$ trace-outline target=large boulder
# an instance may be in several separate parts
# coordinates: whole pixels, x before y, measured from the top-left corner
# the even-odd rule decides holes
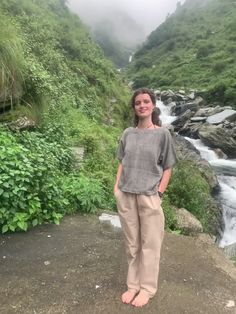
[[[220,126],[211,125],[207,123],[200,127],[200,128],[198,132],[200,138],[204,144],[212,148],[219,148],[227,155],[231,158],[236,158],[236,140],[234,137],[233,139],[233,134],[232,130],[219,127]]]
[[[202,97],[199,96],[193,100],[189,102],[184,101],[180,101],[178,102],[176,107],[174,109],[173,107],[173,112],[175,115],[179,115],[190,109],[192,111],[195,113],[199,110],[201,106],[205,105],[205,102]],[[184,98],[183,100],[185,100]]]
[[[231,109],[225,109],[227,110],[223,110],[223,111],[216,114],[212,115],[207,118],[207,122],[211,124],[219,124],[226,120],[232,122],[236,121],[236,111]]]
[[[203,107],[198,110],[195,115],[198,116],[206,116],[204,117],[212,116],[223,111],[229,109],[233,109],[230,107],[224,107],[217,105],[219,106],[213,107]]]
[[[199,123],[193,122],[193,123],[188,120],[183,127],[179,130],[179,134],[185,136],[195,139],[199,139],[198,131],[201,126],[202,126],[203,122],[197,122]]]
[[[195,235],[203,232],[203,227],[201,223],[195,216],[185,209],[184,208],[176,209],[178,208],[174,209],[176,217],[176,227],[180,229],[181,229],[182,233],[186,235]]]
[[[181,102],[177,103],[176,107],[172,109],[172,113],[176,115],[180,115],[184,113],[189,110],[195,113],[196,112],[198,111],[199,107],[199,105],[193,101],[194,102],[185,103]]]
[[[179,131],[184,125],[194,114],[189,108],[188,110],[184,112],[184,113],[179,116],[178,117],[177,119],[172,122],[173,127],[174,125],[174,130],[177,131]]]

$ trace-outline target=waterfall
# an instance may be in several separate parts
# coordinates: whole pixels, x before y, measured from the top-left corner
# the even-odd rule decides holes
[[[220,187],[221,188],[218,197],[223,209],[223,218],[225,227],[221,238],[219,244],[220,247],[224,247],[234,243],[236,243],[236,160],[230,159],[223,159],[219,158],[215,152],[205,145],[204,145],[200,139],[193,139],[185,137],[189,142],[191,142],[200,153],[201,157],[208,161],[214,170],[216,174]],[[161,115],[160,117],[164,125],[171,123],[176,117],[170,116],[170,108],[164,105],[161,101],[157,101],[156,105],[161,109]]]
[[[156,105],[161,111],[161,113],[160,118],[162,122],[162,125],[167,125],[174,121],[177,117],[173,116],[170,115],[170,109],[172,109],[168,106],[165,106],[162,101],[158,100],[156,101]]]

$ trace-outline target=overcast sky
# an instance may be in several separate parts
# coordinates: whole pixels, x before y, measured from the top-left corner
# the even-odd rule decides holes
[[[175,11],[177,0],[68,0],[69,5],[80,17],[83,21],[92,26],[95,23],[107,16],[109,12],[114,11],[114,9],[123,10],[131,16],[138,24],[142,26],[146,34],[147,35],[159,25],[164,21],[168,13],[172,13]],[[184,0],[179,1],[183,4]]]

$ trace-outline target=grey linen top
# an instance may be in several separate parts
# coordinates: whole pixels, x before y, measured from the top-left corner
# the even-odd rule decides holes
[[[161,127],[153,129],[140,129],[132,127],[125,129],[120,140],[117,152],[117,158],[122,164],[122,171],[118,186],[121,191],[137,194],[151,195],[156,194],[164,170],[173,166],[176,162],[176,156],[172,139],[169,131],[165,127]]]

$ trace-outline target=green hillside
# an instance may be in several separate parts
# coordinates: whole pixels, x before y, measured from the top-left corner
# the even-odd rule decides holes
[[[45,105],[52,105],[58,108],[65,109],[69,107],[77,108],[83,114],[100,122],[105,122],[112,117],[117,121],[122,121],[122,109],[126,103],[128,92],[112,64],[105,59],[101,50],[93,41],[78,17],[68,10],[63,0],[34,0],[2,0],[0,4],[0,68],[1,72],[0,83],[0,109],[2,113],[8,111],[9,107],[13,108],[17,105],[24,105],[32,111],[37,111]],[[23,109],[18,106],[19,111]]]
[[[152,32],[141,49],[137,51],[128,72],[129,77],[134,83],[134,87],[146,86],[168,88],[175,88],[196,89],[207,90],[206,94],[210,100],[219,101],[223,101],[236,107],[236,5],[234,0],[188,0],[182,5],[178,2],[176,12],[168,17],[165,22]]]
[[[105,58],[99,46],[92,40],[90,35],[77,16],[70,12],[64,0],[1,0],[0,5],[0,162],[0,228],[2,232],[21,230],[26,230],[45,221],[58,223],[65,213],[72,213],[78,210],[86,212],[95,212],[99,208],[114,209],[113,186],[117,163],[115,157],[117,142],[123,128],[129,118],[127,107],[130,91],[110,61]],[[81,146],[84,158],[78,166],[71,151],[81,151]],[[19,119],[30,122],[31,127],[20,132],[18,127],[23,125]]]

